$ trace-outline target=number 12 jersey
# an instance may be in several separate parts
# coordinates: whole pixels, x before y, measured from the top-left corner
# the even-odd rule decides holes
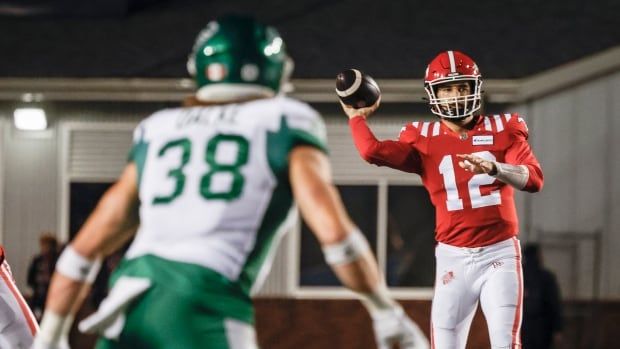
[[[518,234],[518,223],[512,187],[486,174],[474,174],[461,168],[456,154],[473,154],[490,161],[527,166],[529,171],[528,181],[523,191],[538,191],[542,185],[542,170],[527,141],[528,129],[523,119],[516,114],[476,116],[474,128],[464,133],[455,133],[440,121],[430,122],[412,122],[402,128],[398,141],[377,141],[362,117],[356,117],[350,120],[350,126],[356,146],[364,159],[374,164],[419,174],[436,210],[436,240],[449,245],[464,247],[487,246],[507,239]]]

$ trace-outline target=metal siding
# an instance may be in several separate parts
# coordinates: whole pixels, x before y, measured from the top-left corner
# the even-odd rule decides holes
[[[108,178],[112,180],[116,179],[126,164],[127,155],[131,147],[132,141],[132,130],[88,130],[76,129],[70,131],[70,138],[69,142],[70,146],[68,170],[69,177],[74,181],[79,181],[80,179],[99,178]]]
[[[573,97],[568,94],[564,95],[554,96],[533,103],[531,115],[527,118],[537,118],[536,129],[530,130],[537,135],[532,140],[532,145],[544,170],[545,182],[543,191],[535,195],[532,204],[532,228],[535,235],[536,230],[551,231],[557,230],[562,231],[572,228],[573,224],[572,217],[575,217],[574,206],[575,199],[574,194],[574,176],[568,175],[574,172],[574,123],[566,120],[573,115]]]
[[[6,254],[18,286],[22,292],[26,290],[26,282],[27,270],[32,258],[39,251],[38,238],[43,231],[56,231],[58,219],[57,201],[58,195],[58,170],[57,141],[54,129],[38,134],[43,136],[39,137],[34,133],[30,134],[18,131],[12,125],[12,120],[8,118],[4,121],[3,143],[4,199],[3,210],[3,244],[6,250]]]
[[[288,272],[287,265],[293,261],[289,261],[289,254],[286,250],[290,247],[291,231],[289,231],[282,239],[277,249],[270,272],[260,290],[257,294],[257,296],[269,297],[282,296],[286,295],[288,278],[292,277]]]
[[[607,188],[609,196],[605,212],[605,217],[607,221],[605,232],[603,239],[603,252],[602,257],[603,275],[602,279],[604,283],[602,288],[603,294],[616,298],[620,297],[620,274],[617,269],[620,264],[620,233],[620,180],[620,161],[618,161],[620,150],[620,111],[620,99],[617,92],[620,91],[620,71],[607,79],[609,83],[606,94],[608,99],[609,110],[607,117],[607,124],[609,128],[607,144],[608,144],[608,155],[606,165],[604,171],[608,171],[608,182],[611,187]]]
[[[616,154],[620,154],[620,143],[615,136],[620,132],[620,100],[612,92],[620,90],[620,72],[613,75],[593,80],[530,102],[530,114],[526,115],[532,136],[530,142],[543,167],[545,178],[545,185],[542,192],[531,196],[532,233],[527,240],[542,241],[553,241],[555,234],[574,233],[575,237],[565,242],[574,245],[571,250],[553,244],[544,249],[546,263],[558,276],[564,295],[568,297],[587,298],[597,297],[596,288],[600,288],[599,295],[605,298],[620,296],[620,275],[614,266],[620,265],[620,256],[616,252],[620,244],[620,236],[615,232],[620,231],[620,187],[616,179],[620,177],[620,165]],[[597,229],[601,231],[601,248],[595,244]],[[596,272],[600,273],[600,284],[595,286]],[[520,108],[524,109],[528,106],[523,104],[510,109]]]
[[[602,229],[604,224],[604,217],[603,217],[606,193],[605,172],[610,170],[605,158],[607,137],[606,126],[607,105],[606,100],[606,80],[597,80],[577,88],[575,92],[575,109],[572,123],[575,127],[574,152],[570,155],[575,165],[576,175],[574,184],[575,198],[575,219],[573,229],[580,231],[593,231]]]

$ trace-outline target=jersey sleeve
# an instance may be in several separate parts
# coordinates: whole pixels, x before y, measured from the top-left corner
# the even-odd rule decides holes
[[[350,119],[349,124],[355,145],[361,157],[368,162],[380,166],[385,166],[407,172],[417,173],[420,174],[422,170],[421,158],[419,154],[408,140],[413,140],[413,136],[408,134],[409,132],[406,127],[401,132],[401,137],[397,140],[385,140],[381,141],[376,138],[368,126],[365,119],[360,116]],[[407,132],[407,135],[403,138],[403,132]]]
[[[419,137],[419,129],[415,127],[414,127],[412,123],[410,123],[405,126],[402,127],[399,136],[399,141],[412,145],[415,144]]]
[[[304,103],[287,98],[284,100],[281,115],[278,119],[278,123],[277,128],[269,131],[267,137],[267,155],[270,167],[275,175],[279,177],[285,177],[288,173],[288,158],[290,153],[295,147],[304,145],[313,147],[325,153],[328,153],[325,125],[319,113]]]
[[[285,103],[284,112],[285,122],[289,132],[291,149],[299,145],[306,145],[314,147],[326,153],[328,152],[326,130],[324,122],[319,113],[307,104],[301,102],[289,100]]]
[[[509,164],[518,165],[523,165],[527,166],[529,173],[529,178],[523,190],[531,192],[537,192],[541,190],[543,185],[544,179],[542,169],[528,142],[529,132],[528,128],[524,119],[515,113],[511,115],[511,119],[507,125],[510,138],[510,143],[505,155],[505,162]]]
[[[142,122],[133,130],[132,145],[127,157],[127,162],[137,162],[145,156],[144,151],[146,150],[144,146],[146,144],[145,137],[145,122]]]

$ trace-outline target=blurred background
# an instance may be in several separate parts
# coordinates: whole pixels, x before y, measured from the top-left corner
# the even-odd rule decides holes
[[[405,122],[436,120],[425,103],[422,79],[426,65],[436,54],[449,48],[470,54],[482,71],[486,114],[520,113],[528,123],[532,145],[545,171],[545,188],[537,195],[517,195],[522,245],[528,245],[558,284],[561,302],[550,308],[538,288],[526,289],[526,318],[529,304],[544,304],[540,310],[531,305],[530,311],[553,313],[557,348],[614,348],[620,325],[620,142],[620,9],[619,0],[581,0],[429,1],[407,0],[378,1],[278,0],[251,1],[183,0],[0,0],[0,237],[20,290],[29,296],[35,308],[59,248],[75,234],[106,188],[113,182],[125,164],[133,129],[139,121],[158,109],[176,106],[194,90],[184,65],[196,35],[209,20],[226,13],[250,14],[278,28],[295,62],[291,95],[307,102],[322,113],[326,121],[335,181],[351,214],[371,242],[393,294],[403,301],[410,315],[428,330],[434,273],[434,210],[418,176],[368,165],[358,157],[333,88],[336,74],[346,68],[357,68],[375,77],[382,90],[382,106],[370,122],[378,137],[395,139]],[[259,341],[264,348],[373,348],[370,321],[363,308],[344,291],[326,265],[316,241],[301,221],[282,242],[271,273],[257,300]],[[478,313],[472,327],[468,349],[489,348],[484,318]],[[105,292],[106,269],[99,279],[100,288],[82,312],[90,312]],[[73,334],[74,348],[89,348],[93,339]],[[108,271],[115,266],[117,255],[109,261]]]

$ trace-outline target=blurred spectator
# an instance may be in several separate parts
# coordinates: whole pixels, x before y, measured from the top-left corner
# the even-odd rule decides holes
[[[43,312],[46,298],[51,278],[55,268],[55,265],[59,255],[59,248],[57,239],[52,233],[46,232],[41,235],[39,239],[39,245],[40,249],[39,254],[35,255],[30,265],[28,272],[27,282],[33,293],[30,302],[30,306],[39,321]]]
[[[559,288],[554,274],[548,270],[544,268],[542,254],[539,245],[534,243],[528,243],[523,252],[524,296],[524,315],[522,327],[522,336],[523,348],[532,349],[557,349],[561,347],[563,321]]]

